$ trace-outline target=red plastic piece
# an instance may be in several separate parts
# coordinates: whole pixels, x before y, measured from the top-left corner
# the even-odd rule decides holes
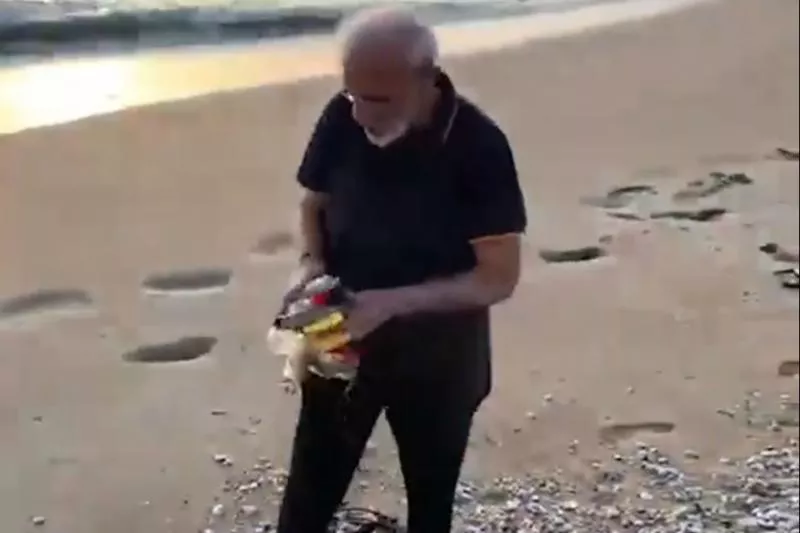
[[[329,300],[329,293],[325,292],[315,294],[311,297],[313,305],[317,305],[322,306],[327,304]]]

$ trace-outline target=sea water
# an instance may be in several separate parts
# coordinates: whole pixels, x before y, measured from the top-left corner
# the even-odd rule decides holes
[[[387,0],[61,0],[0,0],[0,60],[16,57],[49,56],[63,52],[113,52],[140,48],[199,44],[208,45],[332,32],[343,16],[364,5],[400,3]],[[402,3],[413,5],[423,20],[434,23],[514,16],[564,10],[595,3],[600,0],[411,0]]]

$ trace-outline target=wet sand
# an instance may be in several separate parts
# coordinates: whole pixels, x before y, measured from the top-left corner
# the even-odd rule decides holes
[[[504,472],[564,470],[564,475],[585,479],[589,462],[641,440],[677,454],[690,447],[704,457],[696,466],[713,470],[717,456],[737,457],[798,430],[763,431],[717,411],[739,407],[749,391],[757,390],[768,415],[782,393],[797,401],[798,292],[782,288],[771,272],[789,265],[758,249],[769,241],[798,252],[798,166],[774,151],[798,146],[798,3],[733,0],[709,3],[659,18],[447,60],[447,66],[461,90],[481,103],[506,128],[514,146],[531,215],[523,279],[514,299],[495,310],[495,391],[480,412],[464,476],[480,478]],[[39,530],[66,533],[183,533],[201,528],[226,479],[263,457],[285,465],[297,401],[279,388],[281,362],[266,352],[263,335],[291,265],[290,237],[297,191],[291,178],[314,117],[337,84],[334,78],[319,79],[140,108],[0,137],[0,434],[0,453],[8,459],[0,468],[0,514],[9,533]],[[397,487],[396,463],[385,427],[378,429],[370,486],[354,494],[355,500],[397,507],[396,494],[377,490],[379,479]],[[567,250],[600,247],[602,256],[589,261],[548,261]],[[223,468],[213,460],[220,453],[233,457],[234,465]],[[37,514],[47,518],[43,526],[30,525]]]

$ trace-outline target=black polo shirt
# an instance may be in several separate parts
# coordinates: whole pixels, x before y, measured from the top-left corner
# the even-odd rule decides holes
[[[323,221],[325,247],[324,257],[329,273],[340,277],[345,285],[355,290],[404,286],[463,273],[474,268],[476,261],[470,240],[485,236],[524,232],[526,224],[526,213],[511,150],[505,135],[493,121],[473,104],[456,93],[449,78],[443,72],[437,81],[442,95],[429,127],[414,129],[402,138],[383,148],[372,145],[352,116],[351,104],[344,95],[336,95],[329,101],[317,123],[299,168],[298,179],[302,187],[329,195]],[[441,314],[398,321],[384,329],[399,332],[412,326],[448,332],[443,336],[485,330],[472,344],[483,348],[475,355],[488,362],[488,309],[473,312]]]

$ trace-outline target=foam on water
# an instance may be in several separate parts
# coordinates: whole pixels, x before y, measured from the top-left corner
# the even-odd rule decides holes
[[[164,0],[11,0],[0,3],[0,57],[49,55],[66,51],[114,51],[140,47],[203,44],[325,33],[333,30],[341,18],[357,8],[368,4],[397,3],[386,0],[342,0],[338,1],[302,0],[283,1],[277,0],[191,0],[187,2]],[[594,0],[411,0],[403,3],[414,5],[423,19],[433,23],[503,17],[542,12],[557,11],[600,2]]]
[[[53,125],[142,105],[195,97],[216,92],[238,90],[267,84],[293,82],[310,77],[335,73],[337,68],[336,49],[330,37],[322,35],[280,40],[260,41],[257,45],[235,46],[206,46],[189,49],[155,50],[133,54],[115,54],[108,57],[81,57],[25,64],[12,68],[0,68],[0,136],[33,127]],[[518,46],[530,40],[551,38],[658,15],[704,2],[722,0],[630,0],[625,1],[593,3],[572,9],[541,12],[526,16],[469,20],[437,26],[436,30],[443,55],[448,57]],[[254,259],[262,260],[268,257],[256,249]],[[278,256],[268,258],[271,263],[282,258]],[[562,0],[549,0],[563,5]]]

